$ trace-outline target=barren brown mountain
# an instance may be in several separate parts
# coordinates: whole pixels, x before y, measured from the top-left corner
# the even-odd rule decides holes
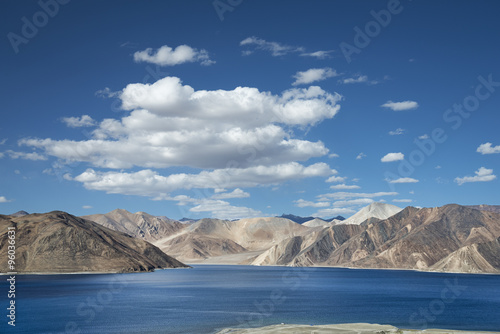
[[[127,272],[150,271],[155,269],[185,267],[187,266],[162,252],[161,250],[147,242],[116,231],[111,230],[91,221],[76,217],[64,212],[55,211],[50,213],[25,215],[20,217],[0,216],[0,253],[7,254],[8,241],[7,232],[9,226],[16,226],[16,253],[15,270],[20,273],[49,272],[54,273],[83,272]],[[7,256],[0,257],[0,272],[12,271],[7,268]]]
[[[493,212],[500,213],[500,205],[486,205],[482,204],[484,205],[470,205],[466,207],[468,207],[483,211],[488,211]]]
[[[383,203],[372,203],[353,216],[354,223],[339,222],[335,224],[313,222],[300,225],[288,219],[272,217],[243,219],[236,221],[213,219],[202,219],[194,223],[186,224],[141,213],[132,214],[124,210],[116,210],[108,214],[88,216],[105,225],[150,240],[165,252],[183,261],[190,263],[202,262],[209,263],[304,266],[335,266],[369,268],[387,268],[471,272],[498,272],[500,268],[500,247],[497,242],[500,235],[500,214],[495,212],[495,206],[481,206],[473,207],[450,205],[437,208],[419,208],[409,207],[402,209]]]
[[[128,234],[135,237],[141,238],[147,241],[151,242],[172,234],[186,227],[186,225],[174,220],[164,217],[158,217],[142,212],[132,213],[122,209],[117,209],[105,214],[98,214],[83,216],[81,218],[93,221],[101,225],[114,230]]]
[[[212,219],[203,219],[187,226],[178,232],[158,240],[154,243],[164,251],[186,262],[197,262],[210,258],[238,254],[253,254],[262,252],[280,241],[294,236],[305,235],[311,232],[311,228],[306,227],[285,218],[267,217],[265,218],[252,218],[235,221]]]
[[[387,219],[363,224],[356,230],[340,230],[344,225],[332,226],[320,232],[302,237],[285,240],[259,256],[251,263],[256,264],[273,264],[299,266],[310,266],[315,265],[369,268],[387,268],[433,270],[464,272],[500,272],[500,248],[498,239],[500,235],[500,214],[452,204],[441,207],[420,209],[409,207]]]

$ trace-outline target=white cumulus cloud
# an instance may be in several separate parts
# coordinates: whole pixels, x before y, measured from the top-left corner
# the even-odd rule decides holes
[[[96,167],[115,168],[130,168],[134,166],[149,168],[164,168],[174,166],[187,166],[197,168],[225,168],[229,164],[240,168],[261,165],[270,166],[296,161],[305,161],[313,157],[320,157],[329,154],[328,150],[321,141],[314,142],[293,138],[285,127],[311,126],[333,117],[339,110],[340,95],[329,93],[314,85],[306,89],[289,89],[278,96],[249,87],[238,87],[233,90],[195,91],[192,87],[182,84],[178,77],[166,77],[152,84],[129,84],[120,94],[123,109],[132,110],[130,114],[120,119],[104,119],[93,132],[93,138],[84,141],[25,138],[19,142],[23,145],[43,149],[46,154],[67,160],[88,162]]]
[[[414,101],[406,101],[398,102],[388,101],[380,106],[385,107],[390,109],[394,111],[399,111],[410,110],[418,108],[418,103]]]
[[[381,159],[382,162],[390,162],[404,160],[404,154],[400,152],[396,152],[398,153],[389,153],[387,154],[383,157]]]
[[[0,196],[0,203],[4,203],[11,202],[11,200],[9,200],[4,196]]]
[[[235,188],[232,192],[224,192],[216,191],[220,189],[215,189],[216,194],[211,197],[214,199],[222,199],[241,198],[246,198],[250,197],[250,194],[246,192],[239,188]]]
[[[163,66],[172,66],[190,62],[199,62],[203,65],[211,65],[215,63],[215,61],[210,60],[207,50],[199,50],[186,45],[179,45],[174,49],[166,45],[165,45],[154,51],[152,48],[148,48],[142,51],[138,51],[134,53],[134,62],[145,62]]]
[[[407,177],[401,177],[403,178],[393,179],[395,180],[390,180],[389,183],[397,184],[402,183],[417,183],[420,181],[418,180],[413,178]]]
[[[496,175],[493,174],[493,169],[488,169],[484,167],[480,167],[477,171],[475,171],[476,176],[471,176],[459,177],[455,178],[455,182],[459,185],[463,185],[464,183],[473,182],[487,182],[492,181],[496,179]]]
[[[334,176],[336,175],[329,177],[326,181],[326,182],[331,183],[336,182],[334,183],[339,182],[344,182],[346,179],[346,177]]]
[[[89,127],[94,126],[96,125],[96,121],[92,119],[89,115],[83,115],[80,117],[68,117],[62,118],[62,120],[67,126],[72,128],[83,127]]]
[[[496,154],[500,153],[500,145],[494,146],[492,146],[492,143],[488,142],[483,144],[482,144],[477,148],[477,152],[483,154],[483,155],[488,154]]]
[[[300,71],[295,74],[294,77],[296,80],[291,85],[309,84],[313,82],[321,81],[331,77],[334,77],[340,75],[336,71],[331,68],[312,68],[305,71]]]
[[[270,185],[309,177],[326,176],[333,172],[325,163],[317,163],[307,167],[295,162],[272,166],[260,166],[245,168],[232,168],[218,169],[211,171],[203,171],[198,174],[172,174],[164,176],[155,171],[148,169],[135,172],[102,172],[88,169],[73,179],[82,183],[88,189],[104,191],[108,193],[114,193],[155,197],[164,196],[173,191],[180,189],[204,188],[209,189],[248,187],[255,187],[261,185]],[[244,195],[243,192],[238,191],[232,195],[238,194]]]

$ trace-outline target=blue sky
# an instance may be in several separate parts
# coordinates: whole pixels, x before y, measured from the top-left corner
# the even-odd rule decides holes
[[[431,207],[450,203],[469,204],[498,204],[500,161],[499,107],[500,103],[500,38],[499,4],[494,1],[274,1],[64,1],[5,1],[0,5],[2,110],[0,128],[0,212],[7,214],[20,210],[35,212],[62,210],[77,215],[103,213],[119,208],[178,218],[220,217],[229,219],[290,213],[326,217],[349,216],[374,200],[397,205]]]

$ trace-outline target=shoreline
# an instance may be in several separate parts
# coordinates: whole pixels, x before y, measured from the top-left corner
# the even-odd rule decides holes
[[[453,333],[462,334],[487,334],[500,333],[495,331],[454,330],[431,328],[421,330],[419,329],[405,329],[396,327],[391,325],[387,325],[364,323],[348,323],[340,324],[318,325],[290,324],[285,324],[280,324],[254,328],[226,328],[214,333],[217,334],[299,334],[347,334],[351,333],[376,334],[424,334],[428,333],[433,334],[449,334]]]
[[[194,266],[198,265],[199,266],[207,265],[236,266],[264,267],[271,267],[294,268],[329,268],[342,269],[365,270],[377,270],[400,271],[409,271],[425,273],[455,274],[474,275],[500,275],[500,272],[495,273],[485,272],[473,272],[475,273],[467,272],[445,271],[437,271],[416,269],[400,268],[371,268],[335,266],[298,266],[276,265],[259,265],[241,264],[219,263],[212,263],[204,262],[202,263],[186,263],[187,265]]]
[[[111,271],[107,272],[97,271],[70,272],[16,272],[15,275],[17,276],[24,275],[22,276],[29,275],[83,275],[106,274],[132,274],[151,273],[162,270],[188,269],[192,269],[192,267],[188,267],[168,268],[158,268],[154,270],[150,271],[123,272],[117,272]],[[8,276],[14,273],[6,273],[0,272],[0,276]]]
[[[189,267],[169,268],[158,268],[152,271],[124,272],[111,271],[109,272],[96,271],[70,272],[17,272],[16,275],[63,275],[92,274],[126,274],[149,273],[161,270],[184,269],[192,269],[196,266],[237,266],[260,267],[298,268],[323,268],[327,269],[331,268],[338,269],[367,270],[376,270],[399,271],[410,271],[424,273],[449,274],[478,275],[500,275],[500,273],[490,273],[486,272],[482,273],[455,272],[439,271],[432,271],[415,269],[399,268],[369,268],[353,267],[331,266],[308,266],[300,267],[281,265],[256,265],[244,264],[222,263],[184,263]],[[0,276],[8,276],[9,273],[0,272]]]

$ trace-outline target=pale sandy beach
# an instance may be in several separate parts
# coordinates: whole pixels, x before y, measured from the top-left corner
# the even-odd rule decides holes
[[[257,328],[237,329],[228,328],[218,332],[217,334],[303,334],[334,334],[336,333],[341,334],[360,333],[387,334],[393,333],[402,334],[415,334],[420,333],[441,334],[458,333],[456,334],[491,333],[500,333],[500,332],[463,331],[455,330],[436,329],[414,330],[399,329],[393,326],[387,325],[360,323],[355,323],[351,324],[316,325],[315,326],[307,325],[301,325],[287,324],[275,325]]]

